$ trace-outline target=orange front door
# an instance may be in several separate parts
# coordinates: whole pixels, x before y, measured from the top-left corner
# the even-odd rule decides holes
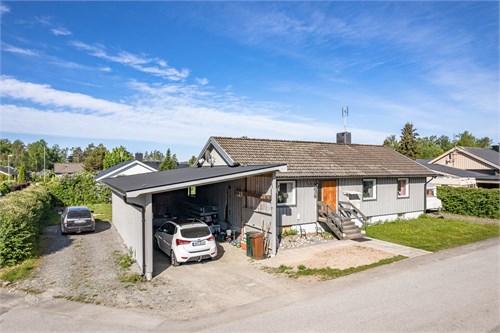
[[[334,210],[336,210],[337,200],[337,196],[336,181],[334,180],[324,180],[326,181],[322,181],[321,196],[322,194],[322,202],[329,205]]]

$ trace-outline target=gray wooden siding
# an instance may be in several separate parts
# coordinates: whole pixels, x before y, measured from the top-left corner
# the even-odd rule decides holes
[[[222,221],[225,217],[225,211],[226,203],[227,201],[228,215],[226,220],[230,222],[234,228],[239,229],[242,225],[242,202],[244,198],[235,197],[235,190],[241,190],[244,186],[245,179],[231,181],[222,183],[203,186],[197,188],[196,198],[196,202],[205,203],[212,205],[217,205],[218,209],[219,217]]]
[[[317,205],[316,188],[317,180],[297,179],[299,180],[295,180],[296,184],[296,204],[291,206],[278,206],[277,211],[278,226],[288,226],[307,223],[316,222],[317,218]]]
[[[409,190],[410,196],[407,198],[397,198],[397,178],[377,178],[376,200],[361,201],[360,210],[368,217],[374,216],[405,213],[420,211],[424,210],[425,191],[424,189],[426,180],[423,178],[409,178]],[[348,201],[348,198],[342,193],[346,191],[354,191],[362,193],[362,179],[338,179],[338,201]]]

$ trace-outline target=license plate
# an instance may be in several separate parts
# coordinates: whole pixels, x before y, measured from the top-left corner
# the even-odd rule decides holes
[[[87,221],[83,220],[76,220],[75,223],[78,224],[83,224]]]
[[[196,242],[192,242],[192,246],[199,246],[204,245],[207,243],[204,241],[198,241]]]

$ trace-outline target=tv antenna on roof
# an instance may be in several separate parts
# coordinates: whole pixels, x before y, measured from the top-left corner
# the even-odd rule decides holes
[[[347,118],[349,114],[349,111],[348,106],[344,106],[346,107],[342,107],[342,116],[344,119],[344,132],[347,133]]]

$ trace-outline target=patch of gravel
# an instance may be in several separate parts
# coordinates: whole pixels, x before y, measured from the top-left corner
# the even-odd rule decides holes
[[[286,236],[281,239],[280,244],[280,250],[299,248],[305,247],[313,245],[321,244],[337,240],[331,236],[324,236],[318,235],[312,234],[314,235],[308,235],[304,236],[298,235]]]

